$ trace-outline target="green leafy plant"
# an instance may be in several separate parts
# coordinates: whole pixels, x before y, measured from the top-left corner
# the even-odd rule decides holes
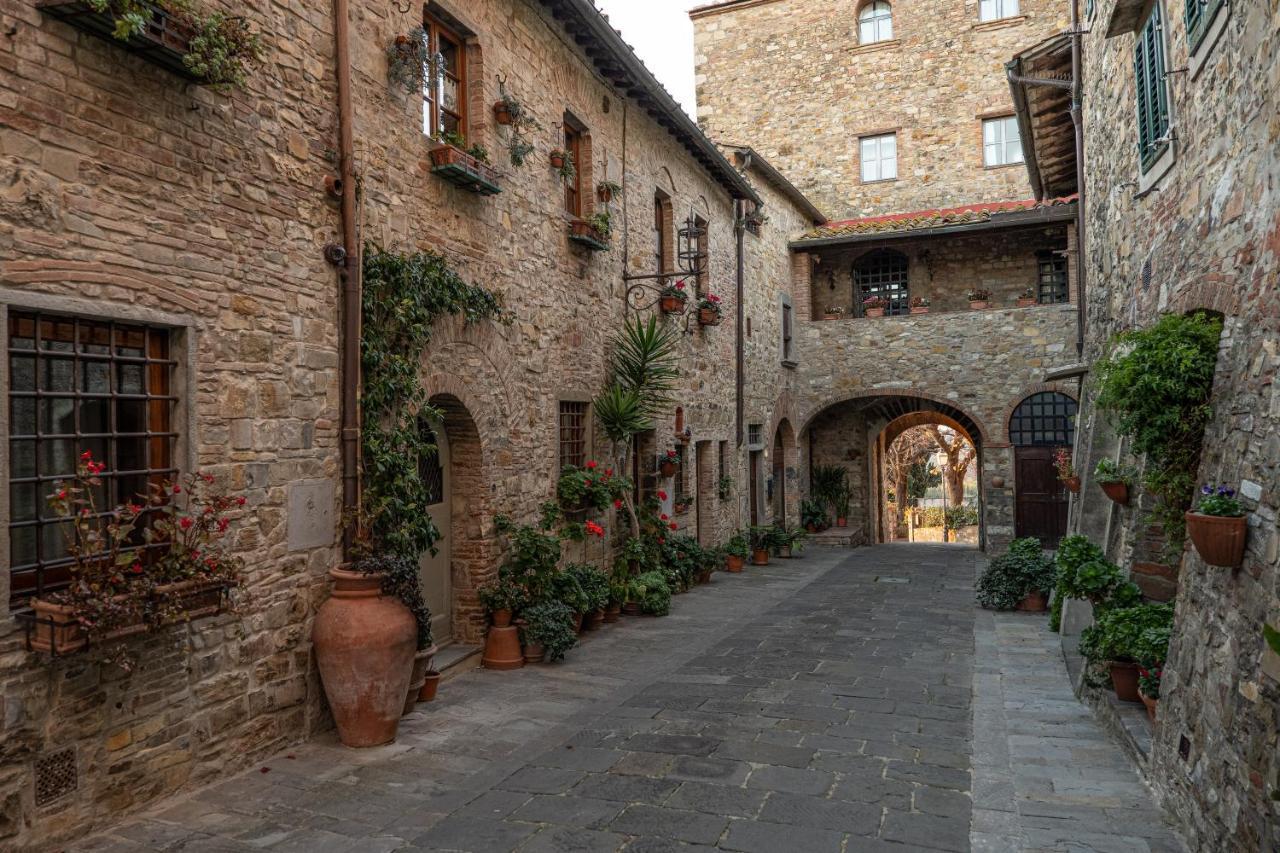
[[[751,548],[749,538],[746,532],[739,530],[734,533],[726,542],[722,547],[722,551],[728,555],[745,559],[749,557]]]
[[[640,605],[641,612],[649,615],[662,616],[669,613],[672,591],[664,575],[660,572],[646,572],[635,577],[631,582],[630,591],[631,600]]]
[[[573,613],[565,603],[557,600],[544,600],[531,606],[524,610],[521,617],[523,621],[522,632],[526,644],[535,643],[543,647],[548,662],[553,662],[563,659],[568,651],[577,644],[577,635],[573,626]]]
[[[538,525],[514,524],[507,516],[498,516],[495,520],[498,531],[506,537],[508,548],[506,559],[500,570],[507,577],[524,588],[530,601],[536,604],[556,597],[556,579],[559,574],[558,565],[561,555],[561,539],[553,529],[556,516],[545,509],[542,518]]]
[[[610,239],[612,234],[611,215],[608,211],[601,211],[592,214],[586,218],[587,224],[601,240],[606,241]]]
[[[993,559],[976,584],[978,602],[981,606],[999,610],[1013,609],[1028,595],[1034,593],[1048,594],[1054,587],[1056,580],[1056,569],[1053,562],[1044,555],[1038,540],[1034,538],[1016,539],[1010,546],[1008,552]]]
[[[842,507],[847,514],[851,492],[848,481],[848,472],[844,467],[837,465],[821,465],[814,468],[811,477],[811,496],[827,506],[831,506],[837,517],[848,517],[839,511]]]
[[[528,157],[535,149],[531,141],[532,135],[541,129],[541,125],[524,106],[520,101],[506,90],[504,81],[500,78],[499,83],[500,96],[498,103],[509,115],[511,120],[508,129],[507,149],[510,162],[515,167],[522,167],[526,162]]]
[[[1205,484],[1200,488],[1200,495],[1195,507],[1195,512],[1205,515],[1220,517],[1243,517],[1246,513],[1234,490],[1224,485]]]
[[[1136,472],[1130,466],[1123,466],[1109,459],[1104,458],[1099,460],[1095,468],[1094,477],[1099,483],[1124,483],[1132,488],[1137,478]]]
[[[732,477],[726,475],[719,478],[717,488],[717,495],[720,501],[724,501],[728,500],[732,497],[733,481]]]
[[[800,514],[802,525],[816,529],[822,529],[828,525],[828,517],[824,505],[820,502],[812,498],[806,498],[801,501]]]
[[[386,50],[389,83],[409,95],[421,96],[432,59],[428,50],[428,35],[422,26],[413,27],[407,34],[398,34]]]
[[[631,482],[627,477],[616,476],[612,467],[601,466],[594,460],[589,460],[584,467],[564,466],[557,484],[557,498],[564,509],[591,509],[602,511],[612,506],[620,507],[623,496],[631,490]]]
[[[498,579],[482,586],[477,591],[477,596],[487,612],[491,613],[502,610],[508,610],[516,614],[524,607],[528,600],[528,594],[525,588],[510,577],[506,571],[500,573]]]
[[[1273,653],[1280,655],[1280,631],[1269,624],[1264,623],[1263,630],[1264,639]]]
[[[943,522],[946,529],[951,530],[956,530],[960,528],[977,525],[979,520],[977,507],[966,505],[944,507]]]
[[[1146,668],[1140,668],[1138,681],[1139,691],[1149,699],[1158,700],[1160,696],[1160,689],[1163,672],[1162,663]]]
[[[967,300],[971,302],[985,302],[991,300],[991,290],[984,288],[971,288],[967,294]]]
[[[1097,405],[1107,413],[1119,435],[1130,438],[1132,451],[1145,457],[1143,486],[1158,498],[1151,519],[1162,526],[1168,539],[1170,555],[1180,553],[1185,533],[1183,514],[1191,499],[1206,425],[1212,416],[1210,401],[1222,321],[1201,313],[1186,315],[1166,315],[1149,328],[1125,332],[1116,337],[1107,355],[1093,366],[1097,387]]]
[[[1173,606],[1165,604],[1143,604],[1134,606],[1107,610],[1099,615],[1094,625],[1087,627],[1081,634],[1080,651],[1091,663],[1122,662],[1154,664],[1166,658],[1174,615]]]
[[[571,152],[560,149],[553,149],[549,156],[554,160],[558,159],[562,162],[558,167],[554,167],[559,177],[563,183],[568,184],[574,181],[577,174],[575,163]]]
[[[623,187],[619,184],[610,180],[605,180],[597,183],[597,192],[600,197],[621,198],[623,193]]]
[[[777,528],[771,525],[756,525],[749,528],[748,532],[751,550],[767,550],[773,548],[778,541]]]

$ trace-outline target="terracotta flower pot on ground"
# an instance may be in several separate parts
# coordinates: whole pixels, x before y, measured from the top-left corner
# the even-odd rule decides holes
[[[1099,483],[1102,490],[1111,500],[1121,505],[1127,505],[1129,502],[1129,493],[1128,484],[1122,481],[1115,481],[1113,482],[1103,482]]]
[[[706,584],[712,581],[712,569],[706,569],[701,571],[698,578],[698,582],[701,584]]]
[[[428,702],[432,701],[436,698],[441,678],[441,673],[434,670],[428,670],[424,676],[424,681],[418,697],[420,702]]]
[[[604,624],[605,618],[605,610],[601,608],[588,613],[584,625],[585,630],[597,630]]]
[[[1070,492],[1075,493],[1079,493],[1081,486],[1081,478],[1078,476],[1073,476],[1060,479],[1066,489]]]
[[[885,308],[866,308],[864,311],[864,316],[868,318],[876,318],[883,317],[885,313]]]
[[[500,125],[508,126],[512,124],[513,118],[507,102],[499,101],[493,105],[493,110],[496,122]]]
[[[811,534],[818,532],[818,528],[816,524],[806,524],[805,526],[808,533]]]
[[[538,663],[542,662],[545,656],[545,649],[541,644],[530,642],[524,646],[523,656],[525,663]]]
[[[485,668],[499,670],[510,670],[524,666],[518,627],[509,624],[504,626],[495,625],[489,629],[481,662]]]
[[[1045,612],[1048,608],[1047,596],[1043,592],[1037,591],[1033,591],[1028,593],[1016,606],[1017,611],[1030,612]]]
[[[1248,526],[1246,517],[1211,516],[1193,512],[1186,512],[1185,517],[1188,536],[1203,560],[1209,565],[1232,568],[1240,566],[1244,556]]]
[[[776,550],[776,556],[783,559],[788,559],[792,558],[792,546],[779,546]]]
[[[668,478],[674,476],[677,470],[677,465],[675,462],[665,458],[659,465],[659,471],[662,476]]]
[[[1147,696],[1139,690],[1140,698],[1146,708],[1149,719],[1152,723],[1156,722],[1158,699],[1153,699]]]
[[[684,311],[686,300],[678,296],[662,295],[659,300],[659,307],[663,314],[678,314]]]
[[[635,616],[640,614],[640,607],[639,603],[629,601],[621,605],[620,614],[628,616]]]
[[[605,623],[616,623],[620,618],[622,610],[622,605],[618,603],[611,603],[605,609],[603,618]]]
[[[334,569],[329,572],[334,584],[332,594],[319,610],[313,626],[312,638],[320,677],[343,745],[366,748],[394,741],[410,681],[418,629],[413,614],[398,599],[382,594],[383,576]]]
[[[768,565],[770,558],[768,549],[753,549],[752,554],[752,563],[755,565]]]
[[[743,557],[731,554],[725,555],[725,563],[726,571],[733,573],[742,573],[745,561]]]
[[[1139,669],[1136,663],[1111,661],[1109,665],[1111,679],[1117,698],[1123,701],[1136,702],[1141,701],[1138,688]]]
[[[434,657],[439,647],[433,644],[430,648],[416,651],[413,659],[412,674],[403,709],[404,714],[411,712],[418,700],[425,681],[426,673],[431,667]]]
[[[847,518],[841,517],[836,518],[836,526],[840,528],[847,528]]]

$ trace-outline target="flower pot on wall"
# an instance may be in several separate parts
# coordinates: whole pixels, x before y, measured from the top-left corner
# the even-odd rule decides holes
[[[968,302],[971,310],[985,310],[991,307],[990,301],[986,300],[976,300]]]
[[[930,310],[929,306],[914,306],[909,309],[911,315],[922,314],[927,314]]]
[[[329,572],[334,584],[332,595],[321,607],[315,619],[312,636],[320,676],[342,743],[351,747],[377,746],[394,740],[410,682],[418,628],[413,614],[396,598],[382,594],[383,575],[335,569]]]
[[[1066,489],[1072,493],[1078,493],[1081,488],[1081,478],[1077,476],[1062,478],[1061,481]]]
[[[1032,307],[1038,304],[1038,300],[1033,297],[1019,297],[1017,301],[1017,307],[1022,308]]]
[[[883,317],[885,313],[885,308],[866,308],[864,311],[864,316],[868,318],[876,318]]]
[[[659,471],[662,477],[667,478],[673,477],[677,470],[677,463],[668,459],[664,459],[659,465]]]
[[[1128,484],[1122,481],[1116,481],[1114,482],[1102,482],[1099,484],[1103,492],[1113,501],[1121,505],[1128,505],[1129,501],[1129,491]]]
[[[513,122],[513,118],[509,106],[505,101],[499,100],[493,106],[493,111],[496,121],[499,125],[510,126]]]
[[[1188,535],[1200,556],[1207,564],[1220,567],[1232,568],[1240,566],[1243,561],[1248,529],[1247,517],[1241,516],[1211,516],[1188,511],[1185,516]]]
[[[565,164],[565,156],[561,153],[552,153],[549,158],[551,167],[554,169],[558,170],[563,168]]]
[[[1138,689],[1139,668],[1136,663],[1112,661],[1109,665],[1111,679],[1117,698],[1123,701],[1136,702],[1141,701]]]
[[[665,314],[678,314],[684,311],[686,299],[676,296],[665,295],[660,297],[659,302],[660,311]]]
[[[701,326],[714,326],[720,324],[720,314],[713,309],[703,308],[699,309],[698,321]]]

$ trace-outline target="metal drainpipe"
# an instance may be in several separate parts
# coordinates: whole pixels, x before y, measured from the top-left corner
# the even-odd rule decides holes
[[[1083,119],[1081,106],[1082,98],[1082,35],[1080,29],[1079,0],[1071,0],[1071,15],[1072,43],[1071,51],[1072,77],[1070,114],[1073,122],[1075,143],[1077,187],[1077,241],[1076,264],[1077,296],[1077,356],[1083,356],[1086,316],[1085,302],[1086,288],[1085,266],[1086,202]]]
[[[346,254],[340,276],[342,283],[341,350],[341,428],[342,502],[345,518],[350,518],[358,507],[360,493],[359,470],[359,446],[360,434],[359,411],[361,309],[361,258],[356,218],[356,187],[353,162],[354,157],[349,14],[348,0],[334,0],[338,121],[339,125],[339,170],[342,186],[340,205],[343,243]],[[343,556],[349,560],[354,537],[352,525],[343,525]]]
[[[736,441],[740,449],[744,440],[744,425],[745,403],[744,395],[745,379],[744,333],[745,325],[745,230],[746,200],[737,199],[734,204],[735,216],[736,258],[736,298],[737,302],[735,366],[736,372]]]

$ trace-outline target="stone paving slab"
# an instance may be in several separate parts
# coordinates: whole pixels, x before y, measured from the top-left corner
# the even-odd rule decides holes
[[[630,619],[591,635],[563,663],[503,673],[473,670],[446,684],[438,700],[405,718],[396,744],[369,750],[348,750],[325,737],[226,781],[163,804],[80,846],[105,851],[425,851],[481,853],[568,851],[802,853],[902,853],[945,850],[1177,851],[1143,787],[1071,694],[1065,675],[1048,678],[1045,667],[1062,664],[1040,619],[982,613],[973,606],[972,580],[982,557],[974,550],[938,544],[821,551],[735,576],[718,574],[713,584],[676,598],[667,619]]]

